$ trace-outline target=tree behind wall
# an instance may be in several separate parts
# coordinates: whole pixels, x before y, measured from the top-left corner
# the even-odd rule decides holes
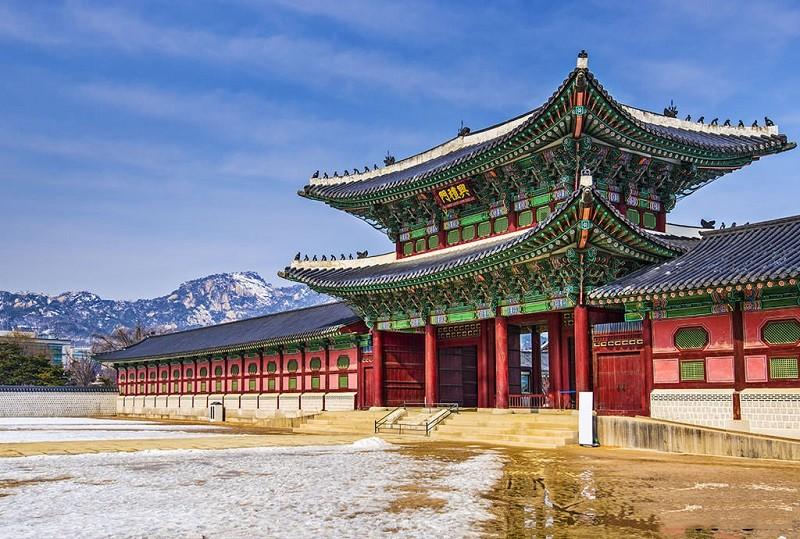
[[[58,386],[67,384],[67,376],[61,367],[52,365],[47,357],[38,355],[26,355],[18,344],[10,342],[0,342],[0,385],[31,385]]]

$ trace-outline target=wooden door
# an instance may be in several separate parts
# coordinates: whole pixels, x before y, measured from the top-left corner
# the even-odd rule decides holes
[[[646,413],[644,406],[646,386],[645,381],[645,371],[640,352],[601,354],[596,355],[595,382],[596,409],[598,413],[606,415],[642,415]]]
[[[439,401],[445,403],[457,403],[463,407],[477,407],[477,346],[458,346],[454,347],[443,347],[438,350],[438,373]]]

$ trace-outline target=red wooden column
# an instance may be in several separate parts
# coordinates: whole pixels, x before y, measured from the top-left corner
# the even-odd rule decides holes
[[[478,387],[478,408],[487,408],[490,406],[489,397],[490,393],[489,374],[489,352],[488,347],[489,337],[488,333],[489,321],[483,320],[480,325],[480,336],[478,352],[478,363],[477,367]]]
[[[382,331],[375,329],[373,331],[373,406],[380,407],[384,406],[383,392],[384,378],[383,338]]]
[[[326,342],[323,345],[323,355],[321,368],[321,372],[320,389],[324,391],[327,390],[330,384],[329,375],[329,371],[330,367],[329,363],[330,359],[330,343]]]
[[[741,303],[737,302],[731,315],[734,345],[734,381],[733,408],[733,420],[741,420],[741,408],[740,391],[745,390],[745,371],[744,348],[744,328],[743,315]]]
[[[550,314],[548,318],[548,367],[550,380],[549,384],[550,386],[551,400],[553,408],[561,408],[561,392],[562,388],[561,375],[561,360],[562,317],[560,313],[556,312]]]
[[[508,408],[509,390],[508,357],[508,337],[507,318],[499,315],[495,319],[495,353],[496,375],[496,393],[495,408]]]
[[[306,347],[305,343],[301,343],[300,349],[299,372],[300,376],[300,380],[299,389],[301,393],[305,391],[305,378],[306,370],[305,366],[306,360]]]
[[[654,382],[653,375],[652,344],[652,325],[649,313],[645,313],[642,323],[642,333],[643,337],[642,356],[644,361],[645,383],[645,390],[642,396],[642,408],[648,416],[650,413],[650,395],[652,391]]]
[[[588,308],[584,305],[579,305],[574,308],[575,361],[575,370],[576,392],[587,391],[591,391],[590,376],[591,346],[589,330],[589,321]]]
[[[425,327],[424,369],[425,375],[425,403],[430,406],[438,402],[438,364],[436,334],[436,327],[429,323]]]
[[[530,389],[531,393],[538,394],[542,394],[541,375],[541,356],[540,335],[538,329],[535,325],[531,330],[531,338],[532,344],[531,357],[532,361],[531,374],[531,385]]]

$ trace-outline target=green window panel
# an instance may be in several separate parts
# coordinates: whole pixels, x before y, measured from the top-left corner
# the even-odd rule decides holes
[[[220,377],[218,376],[222,376],[223,372],[223,370],[221,366],[217,366],[214,371],[214,375]]]
[[[257,387],[257,383],[255,379],[250,379],[248,382],[248,390],[251,391],[256,391]]]
[[[287,371],[290,372],[296,372],[298,369],[298,364],[297,360],[290,360],[287,364]]]
[[[320,377],[318,376],[313,376],[311,379],[311,388],[314,389],[319,389],[320,387]]]
[[[240,369],[238,365],[232,365],[230,369],[230,374],[233,375],[237,375],[240,373]]]
[[[276,362],[269,362],[267,366],[267,372],[270,373],[274,373],[277,371],[277,367]]]
[[[769,344],[793,344],[800,340],[800,323],[796,320],[781,320],[777,321],[770,321],[766,323],[762,330],[762,340]]]
[[[200,377],[204,377],[208,376],[208,372],[207,368],[203,367],[202,367],[199,372]]]
[[[186,373],[186,377],[188,378],[192,378],[194,376],[193,369],[187,369]]]
[[[705,381],[705,363],[702,359],[696,361],[682,361],[680,364],[680,381]]]
[[[222,382],[220,381],[216,381],[215,386],[215,391],[218,393],[222,391]]]
[[[276,387],[276,381],[273,377],[272,379],[268,379],[267,387],[269,391],[274,391]]]
[[[346,369],[348,368],[350,364],[350,360],[349,356],[345,355],[342,355],[338,357],[337,362],[337,367],[340,369]]]
[[[161,391],[162,393],[166,393],[167,391],[167,385],[166,383],[162,383],[161,386]]]
[[[460,231],[457,229],[453,229],[455,230],[450,230],[447,234],[447,241],[448,245],[452,245],[460,242],[461,237],[460,236]]]
[[[165,371],[161,373],[161,379],[166,380],[168,377],[168,373]]]
[[[462,231],[462,237],[463,241],[469,241],[474,239],[476,234],[476,229],[475,225],[470,225],[464,227]]]
[[[192,382],[188,382],[187,385],[187,392],[191,393],[192,391],[193,393],[193,387],[194,387]]]
[[[179,383],[175,382],[174,384],[173,382],[173,392],[179,392]]]
[[[708,343],[708,334],[705,329],[698,327],[694,327],[690,328],[680,328],[675,334],[674,339],[674,343],[677,348],[685,350],[703,349]]]
[[[236,392],[238,391],[238,380],[232,380],[231,383],[231,391]]]
[[[414,247],[413,242],[407,242],[403,244],[403,254],[406,256],[413,254],[413,251]]]
[[[638,210],[633,208],[628,208],[626,212],[626,218],[634,224],[639,225],[640,223],[640,215]]]
[[[180,370],[174,370],[173,373],[173,379],[179,379],[180,377]]]
[[[656,228],[656,217],[654,213],[648,212],[644,212],[643,217],[643,225],[645,228],[654,229]]]
[[[782,358],[769,358],[769,370],[771,379],[794,379],[798,378],[798,359],[795,357],[786,357]]]
[[[315,357],[310,360],[310,369],[314,371],[317,371],[321,369],[321,359],[317,357]]]
[[[424,238],[419,238],[415,243],[415,250],[417,253],[425,251],[426,247],[426,239]]]
[[[505,232],[508,228],[508,217],[500,217],[495,219],[494,226],[494,233],[500,233]]]
[[[521,227],[525,227],[531,225],[533,222],[533,210],[526,210],[521,212],[518,216],[518,225]]]
[[[439,247],[439,239],[438,235],[433,235],[428,238],[428,248],[431,249],[435,249]]]
[[[200,391],[201,393],[205,393],[207,390],[207,383],[204,381],[203,380],[200,384]],[[191,389],[190,390],[191,392]]]
[[[418,228],[411,231],[410,236],[413,239],[419,238],[425,236],[426,232],[426,227],[421,227],[423,228]]]
[[[478,224],[477,230],[478,236],[482,238],[487,237],[491,234],[491,226],[490,222],[486,221]]]
[[[348,389],[349,387],[349,379],[348,375],[344,374],[340,374],[338,378],[338,388],[341,389]]]
[[[536,221],[541,222],[545,220],[550,215],[551,211],[549,206],[543,206],[536,209]]]
[[[460,225],[464,226],[472,224],[475,224],[488,219],[489,217],[489,211],[485,211],[460,218]]]
[[[248,367],[248,372],[251,374],[255,374],[257,371],[257,366],[255,363],[251,363]]]
[[[297,377],[293,377],[288,379],[288,389],[291,390],[296,390],[297,388]]]

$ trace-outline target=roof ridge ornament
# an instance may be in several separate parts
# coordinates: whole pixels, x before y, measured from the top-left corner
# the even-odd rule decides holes
[[[577,61],[576,66],[577,69],[588,69],[588,54],[586,50],[582,49],[579,53],[577,57]]]

